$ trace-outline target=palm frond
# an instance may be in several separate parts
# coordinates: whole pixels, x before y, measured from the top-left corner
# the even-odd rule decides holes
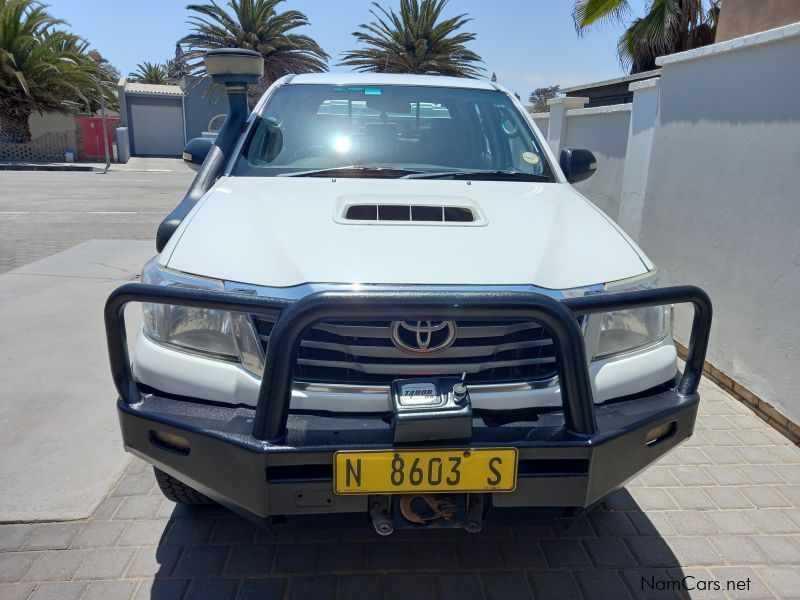
[[[297,29],[310,24],[306,14],[296,10],[279,12],[278,8],[285,0],[229,0],[225,9],[212,0],[208,5],[191,4],[187,8],[197,14],[191,15],[188,22],[193,31],[181,39],[180,43],[187,47],[186,56],[191,71],[198,74],[205,74],[201,58],[208,49],[235,47],[258,51],[264,58],[265,74],[261,84],[267,84],[288,73],[304,73],[325,71],[330,57],[311,36],[297,33]]]
[[[35,0],[0,0],[0,112],[27,115],[33,112],[55,111],[66,112],[68,102],[84,104],[97,94],[96,64],[88,55],[89,43],[78,36],[59,29],[65,22],[48,14],[46,6]]]
[[[572,15],[576,30],[581,34],[589,27],[593,25],[605,22],[618,23],[622,22],[628,15],[630,11],[629,0],[575,0],[572,11]]]
[[[360,25],[358,30],[352,34],[361,47],[345,52],[339,64],[352,67],[357,71],[415,73],[433,73],[452,76],[477,77],[485,70],[479,65],[483,60],[465,45],[475,40],[476,34],[460,31],[470,20],[464,13],[447,19],[440,18],[449,0],[401,0],[399,13],[373,2],[372,21]]]
[[[134,82],[152,84],[167,84],[171,82],[166,65],[157,63],[144,62],[137,65],[137,69],[128,75],[128,79]]]
[[[707,11],[703,10],[703,0],[648,0],[644,16],[635,18],[617,42],[618,57],[622,66],[634,73],[655,68],[655,59],[660,56],[690,49],[713,41],[713,23],[719,13],[718,0],[712,0],[712,7]],[[630,9],[628,0],[575,0],[573,7],[573,20],[580,36],[587,28],[605,22],[619,22],[625,18]]]

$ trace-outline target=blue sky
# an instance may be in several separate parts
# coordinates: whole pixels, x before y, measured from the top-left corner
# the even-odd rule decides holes
[[[623,27],[607,25],[580,38],[575,33],[570,14],[572,0],[451,0],[447,10],[451,15],[466,11],[473,19],[468,29],[478,34],[471,48],[484,58],[487,75],[496,72],[499,82],[526,98],[534,88],[554,84],[565,86],[625,75],[616,59],[616,42]],[[187,0],[45,0],[54,15],[69,22],[73,31],[86,38],[125,75],[136,68],[136,64],[144,61],[162,62],[173,56],[175,42],[189,31]],[[314,37],[332,57],[332,63],[338,62],[342,52],[352,47],[354,42],[351,34],[359,24],[369,20],[370,0],[287,0],[282,6],[302,10],[310,18],[311,26],[304,32]],[[642,15],[644,0],[631,0],[634,15]],[[379,0],[383,6],[396,7],[399,0]],[[331,71],[348,70],[331,64]]]

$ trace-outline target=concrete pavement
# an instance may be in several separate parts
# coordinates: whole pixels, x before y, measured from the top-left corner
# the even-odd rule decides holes
[[[121,475],[130,460],[122,450],[114,404],[116,393],[109,377],[102,313],[105,298],[119,284],[137,279],[142,264],[155,253],[151,241],[110,241],[94,240],[12,271],[0,276],[0,329],[4,342],[0,346],[0,362],[3,374],[3,396],[0,407],[0,522],[68,520],[87,518]],[[128,311],[135,323],[137,310]]]

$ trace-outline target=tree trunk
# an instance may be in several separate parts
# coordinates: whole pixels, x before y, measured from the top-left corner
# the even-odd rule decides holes
[[[31,141],[31,134],[29,126],[29,118],[31,114],[30,110],[4,107],[0,109],[0,143],[27,143]]]

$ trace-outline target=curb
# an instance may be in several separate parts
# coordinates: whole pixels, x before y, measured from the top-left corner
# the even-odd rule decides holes
[[[50,165],[46,164],[0,164],[0,171],[66,171],[89,172],[95,171],[95,167],[88,165],[62,165],[54,164]]]

